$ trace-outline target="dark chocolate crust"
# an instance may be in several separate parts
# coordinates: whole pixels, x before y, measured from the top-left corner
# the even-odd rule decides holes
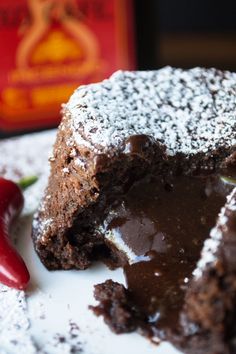
[[[235,96],[236,74],[210,69],[197,68],[187,71],[167,67],[158,71],[142,72],[119,72],[101,83],[82,87],[75,92],[63,110],[63,118],[59,128],[51,163],[51,173],[47,190],[40,209],[34,220],[33,229],[33,237],[36,249],[45,265],[50,269],[65,268],[73,268],[84,269],[95,259],[108,250],[98,230],[101,219],[105,216],[107,207],[135,181],[147,173],[195,174],[212,173],[219,168],[224,160],[235,150],[236,136],[235,130],[236,108]]]
[[[59,128],[51,160],[51,172],[47,188],[40,207],[34,218],[33,227],[33,241],[40,258],[48,269],[85,269],[95,260],[102,260],[112,267],[123,266],[127,260],[125,254],[104,237],[100,226],[110,209],[135,182],[148,174],[160,175],[193,175],[212,174],[229,167],[235,168],[236,120],[236,104],[235,99],[236,75],[212,69],[194,69],[187,71],[169,68],[165,68],[159,71],[143,73],[121,72],[100,84],[89,85],[77,90],[63,110],[63,118]],[[232,250],[235,246],[235,231],[227,233],[223,231],[217,249],[209,251],[219,262],[204,262],[204,252],[197,268],[201,277],[194,277],[186,295],[186,304],[182,319],[185,335],[175,339],[176,344],[194,353],[222,354],[235,352],[235,306],[236,300],[235,267],[232,261],[228,262],[227,257],[232,257]],[[138,329],[147,335],[146,319],[133,305],[129,293],[122,285],[110,281],[96,287],[95,296],[100,303],[94,310],[98,315],[102,314],[111,328],[118,333],[132,331]],[[234,223],[235,217],[233,210],[227,214],[228,222]],[[235,201],[235,194],[230,197]]]

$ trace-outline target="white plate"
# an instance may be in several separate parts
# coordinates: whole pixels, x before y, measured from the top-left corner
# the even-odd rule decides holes
[[[137,354],[175,354],[180,353],[169,344],[164,342],[159,345],[154,345],[136,333],[121,335],[114,335],[104,323],[102,319],[94,316],[87,306],[95,303],[93,296],[93,286],[110,278],[117,281],[124,283],[122,270],[111,271],[101,264],[96,264],[91,268],[85,271],[47,271],[40,261],[34,251],[31,238],[31,216],[21,218],[16,229],[17,239],[17,245],[27,264],[31,274],[31,282],[26,294],[0,287],[0,325],[0,353],[14,353],[24,352],[24,354],[40,353],[55,354],[75,353],[94,354],[118,354],[122,353]],[[20,174],[28,175],[37,174],[41,177],[36,185],[30,188],[25,194],[26,203],[25,208],[25,214],[29,214],[31,210],[35,208],[42,193],[47,176],[48,169],[47,164],[47,156],[55,137],[55,131],[39,133],[0,143],[0,173],[10,178],[17,180]]]

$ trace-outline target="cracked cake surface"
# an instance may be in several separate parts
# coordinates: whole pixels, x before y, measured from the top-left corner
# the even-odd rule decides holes
[[[102,260],[112,268],[126,265],[129,257],[127,245],[120,246],[114,237],[108,237],[104,229],[104,222],[123,202],[124,198],[134,185],[148,176],[154,176],[168,192],[181,181],[190,178],[193,186],[193,178],[198,178],[199,185],[207,185],[211,178],[219,179],[219,175],[235,176],[236,112],[236,74],[212,69],[197,68],[185,70],[166,67],[157,71],[139,72],[119,71],[103,82],[80,87],[73,94],[68,103],[63,106],[63,115],[50,161],[51,171],[47,188],[39,209],[34,218],[33,225],[33,238],[35,247],[43,263],[50,269],[86,269],[94,260]],[[217,250],[225,245],[223,233],[219,234],[219,222],[215,228],[211,221],[205,230],[206,241],[200,240],[201,254],[194,267],[193,278],[186,293],[188,304],[183,316],[186,332],[176,337],[172,342],[181,343],[181,338],[191,337],[190,343],[196,349],[194,353],[202,353],[203,348],[208,346],[206,353],[212,354],[209,348],[215,342],[218,349],[213,353],[233,353],[223,337],[225,322],[220,321],[221,333],[219,329],[219,323],[213,323],[212,331],[205,327],[205,318],[201,318],[202,310],[202,299],[193,294],[204,294],[203,285],[199,283],[211,267],[210,276],[217,273],[215,269]],[[140,328],[147,334],[146,327],[142,325],[148,322],[140,308],[134,305],[129,293],[130,289],[123,289],[121,285],[110,282],[96,289],[96,296],[102,307],[95,309],[96,314],[102,314],[113,330],[124,332]],[[236,301],[236,290],[231,283],[231,293],[225,290],[229,305]],[[214,299],[210,299],[208,292],[203,300],[208,308],[214,309]],[[226,313],[229,309],[222,305],[221,312],[227,317],[227,321],[233,321]],[[229,282],[234,283],[236,268],[234,264]],[[203,333],[202,349],[196,345],[197,339]],[[233,191],[227,206],[232,205],[235,195]],[[227,209],[223,209],[220,220],[226,221],[224,214]],[[221,273],[221,284],[225,278],[225,273]],[[111,308],[113,312],[112,323],[110,319]],[[235,334],[232,329],[231,343]],[[218,210],[226,203],[222,201]],[[224,198],[232,188],[225,193]],[[112,300],[106,301],[109,296]]]

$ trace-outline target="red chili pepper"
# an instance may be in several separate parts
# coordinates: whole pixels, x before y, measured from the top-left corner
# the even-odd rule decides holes
[[[9,233],[9,229],[11,225],[13,220],[19,215],[23,207],[24,201],[23,195],[21,190],[17,184],[9,180],[3,179],[5,178],[0,178],[0,282],[6,285],[20,290],[25,289],[29,281],[30,277],[28,270],[22,258],[14,248],[10,240]]]

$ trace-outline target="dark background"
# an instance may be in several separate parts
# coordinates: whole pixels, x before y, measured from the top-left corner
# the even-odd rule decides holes
[[[225,0],[221,1],[207,0],[134,0],[136,9],[137,29],[138,59],[139,68],[143,69],[156,68],[166,65],[178,66],[187,68],[195,66],[203,66],[208,67],[213,66],[224,69],[236,70],[236,0]]]

